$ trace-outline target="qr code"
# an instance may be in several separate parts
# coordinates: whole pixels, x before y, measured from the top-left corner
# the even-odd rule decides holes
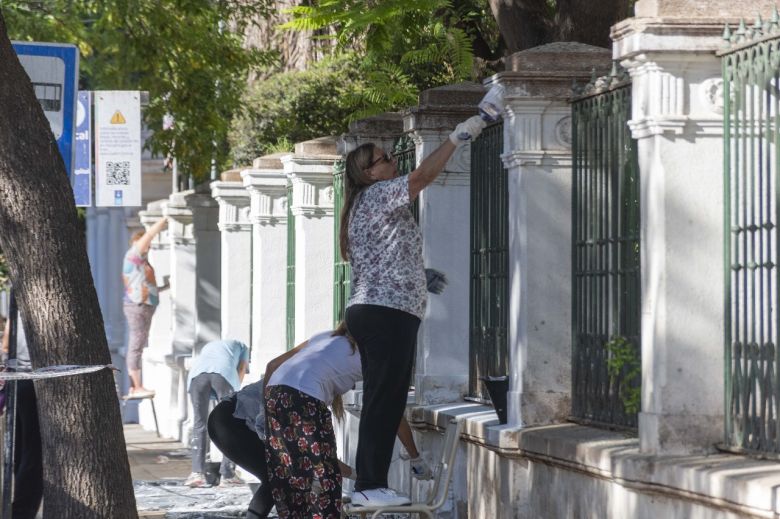
[[[129,185],[130,163],[129,161],[114,162],[108,161],[106,163],[107,181],[107,185]]]

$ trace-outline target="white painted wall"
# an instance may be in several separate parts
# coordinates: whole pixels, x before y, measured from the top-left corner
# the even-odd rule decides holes
[[[249,217],[252,227],[252,244],[251,265],[252,279],[251,308],[252,316],[251,359],[252,371],[246,380],[257,380],[269,361],[286,351],[286,283],[287,243],[287,178],[283,170],[279,154],[257,159],[253,168],[240,172],[251,199],[251,208]]]
[[[339,157],[336,153],[336,141],[330,137],[296,144],[296,153],[281,158],[285,173],[292,183],[293,191],[291,210],[293,221],[287,223],[295,226],[295,344],[302,342],[316,333],[333,328],[333,264],[334,260],[333,165]]]
[[[211,192],[213,197],[219,204],[219,228],[221,235],[221,339],[237,340],[249,345],[251,341],[252,267],[252,227],[249,219],[250,205],[250,197],[242,182],[215,181],[211,183]]]

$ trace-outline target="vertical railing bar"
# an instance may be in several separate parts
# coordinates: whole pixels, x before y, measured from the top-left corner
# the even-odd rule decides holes
[[[602,369],[606,399],[609,404],[605,410],[602,405],[601,415],[608,418],[610,422],[615,422],[615,412],[617,408],[617,393],[608,374],[607,363],[609,358],[606,346],[608,339],[610,319],[609,264],[609,251],[608,247],[609,231],[609,196],[610,170],[612,155],[611,138],[611,119],[612,93],[608,93],[604,98],[603,111],[604,123],[602,127],[602,133],[603,151],[601,157],[602,163],[601,184],[599,250],[601,263],[600,270],[601,308],[602,314],[600,340],[601,338],[603,360]]]
[[[775,355],[776,345],[773,335],[772,315],[773,311],[773,299],[772,280],[773,274],[771,216],[772,191],[771,180],[771,162],[772,148],[770,139],[772,132],[771,128],[773,108],[771,92],[772,86],[772,76],[768,75],[763,84],[764,94],[764,113],[765,117],[762,140],[764,148],[763,176],[765,184],[763,197],[761,201],[763,214],[761,231],[764,241],[764,249],[762,253],[762,261],[765,274],[764,285],[766,292],[765,296],[762,300],[765,305],[765,337],[767,350],[765,356],[766,367],[768,372],[766,377],[767,385],[767,441],[771,450],[777,452],[778,446],[775,437],[778,424],[775,409],[777,394]]]
[[[732,314],[731,265],[731,239],[732,235],[731,224],[731,112],[731,82],[729,70],[729,58],[724,58],[722,62],[722,75],[724,79],[724,135],[723,139],[724,147],[723,167],[724,187],[724,238],[723,242],[724,272],[724,316],[725,339],[724,344],[724,404],[726,408],[724,424],[724,440],[728,445],[731,441],[732,428],[731,397],[732,373],[731,375],[732,331],[731,318]]]
[[[768,346],[765,340],[765,283],[764,268],[765,264],[764,251],[764,216],[763,212],[764,184],[763,176],[764,154],[763,142],[764,136],[764,119],[765,111],[763,81],[760,80],[756,88],[758,104],[758,114],[756,143],[757,159],[756,157],[757,191],[754,203],[757,207],[757,227],[756,231],[758,243],[758,256],[757,260],[758,284],[758,340],[760,355],[760,370],[761,374],[760,387],[760,414],[762,418],[760,444],[764,449],[770,436],[769,430],[770,424],[767,414],[767,406],[769,395],[769,385],[765,373],[769,366],[766,355]]]
[[[571,319],[570,327],[571,331],[571,350],[570,354],[571,362],[572,394],[572,412],[573,416],[578,416],[578,396],[579,388],[577,345],[577,333],[579,318],[578,258],[579,254],[578,246],[579,224],[579,211],[577,202],[579,186],[579,130],[579,118],[576,103],[571,103],[572,131],[572,186],[571,209],[572,218],[571,245],[571,274],[572,278]]]
[[[757,448],[758,435],[756,419],[758,415],[758,389],[757,363],[758,351],[756,323],[757,318],[756,311],[756,247],[755,226],[756,222],[755,207],[755,171],[756,159],[755,155],[756,113],[756,96],[755,85],[751,84],[749,90],[750,102],[748,106],[749,136],[748,144],[749,154],[748,176],[749,190],[747,199],[750,231],[749,236],[749,256],[748,269],[750,296],[750,311],[749,315],[750,329],[750,375],[749,379],[750,385],[750,414],[749,418],[750,440],[750,447]]]
[[[772,346],[766,339],[766,328],[767,324],[766,285],[767,277],[766,270],[766,247],[764,201],[766,197],[764,181],[764,164],[766,151],[764,146],[767,112],[765,78],[762,73],[758,79],[757,90],[759,116],[758,121],[757,150],[758,154],[757,161],[757,197],[756,201],[758,216],[757,234],[758,246],[758,260],[757,264],[759,297],[758,310],[759,321],[758,326],[758,340],[760,347],[760,371],[761,381],[760,385],[761,397],[760,413],[761,419],[761,430],[760,447],[763,451],[769,449],[772,442],[772,419],[771,414],[772,382],[769,376],[772,372],[772,365],[769,355]]]
[[[737,370],[741,363],[741,294],[740,287],[741,273],[736,268],[739,264],[740,241],[739,226],[739,199],[741,178],[739,174],[739,144],[741,128],[739,114],[741,103],[741,84],[736,73],[736,63],[734,63],[734,103],[730,121],[734,127],[734,138],[729,140],[729,153],[733,153],[733,157],[728,165],[730,173],[729,186],[732,191],[729,200],[734,202],[729,214],[733,231],[729,239],[731,253],[729,259],[729,285],[734,287],[735,293],[732,297],[730,323],[734,329],[730,337],[730,348],[734,348],[734,359],[728,364],[732,389],[728,396],[730,408],[729,416],[737,417],[741,402],[741,379],[737,377]],[[738,435],[737,428],[741,431],[741,424],[731,421],[731,441],[741,446],[741,433],[739,441],[736,439]],[[724,100],[731,105],[731,99]]]
[[[740,340],[742,347],[741,370],[743,374],[740,381],[740,391],[741,409],[743,409],[743,417],[741,421],[741,433],[740,446],[747,446],[747,428],[744,419],[749,409],[747,379],[747,359],[749,354],[748,337],[748,314],[749,308],[747,298],[747,267],[746,263],[747,245],[747,218],[746,201],[747,185],[744,159],[747,153],[746,146],[747,137],[745,133],[747,124],[746,115],[746,102],[747,95],[744,82],[740,83],[741,94],[740,105],[740,133],[738,157],[738,163],[740,179],[740,226],[742,230],[740,253],[740,264],[742,268],[740,272],[740,301],[745,303],[742,305],[741,326],[742,334]]]
[[[593,171],[593,201],[591,206],[593,226],[591,230],[591,249],[593,253],[593,261],[591,273],[594,318],[591,342],[593,350],[596,354],[596,368],[594,372],[594,389],[593,400],[588,404],[595,419],[602,419],[595,404],[604,399],[603,388],[603,379],[601,375],[602,354],[603,350],[600,342],[601,322],[601,302],[600,277],[601,259],[598,243],[601,220],[600,193],[602,177],[601,173],[603,150],[603,142],[601,136],[602,123],[601,112],[602,97],[595,100],[596,108],[596,119],[599,123],[594,126],[595,149]]]
[[[780,391],[780,340],[774,335],[780,332],[780,312],[778,308],[780,292],[778,285],[780,278],[778,271],[778,263],[780,259],[780,240],[777,236],[780,219],[780,182],[777,177],[780,172],[780,131],[780,99],[775,92],[780,85],[780,70],[775,70],[774,75],[773,95],[774,118],[773,133],[772,131],[774,160],[772,164],[774,168],[774,175],[767,175],[774,180],[774,187],[773,191],[774,196],[773,205],[770,209],[774,209],[774,226],[769,233],[775,237],[774,250],[774,281],[772,285],[775,290],[772,302],[774,313],[775,325],[773,337],[775,346],[775,418],[776,422],[775,429],[775,448],[780,451],[780,394],[776,394]],[[772,51],[777,53],[777,49],[773,46]]]

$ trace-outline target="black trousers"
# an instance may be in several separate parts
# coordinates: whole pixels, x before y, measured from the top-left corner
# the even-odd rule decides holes
[[[349,332],[356,341],[361,355],[363,382],[363,398],[357,451],[355,491],[387,487],[387,477],[398,427],[405,408],[415,355],[417,334],[421,319],[404,311],[376,305],[354,305],[347,308],[345,318]]]
[[[42,450],[39,424],[37,412],[37,401],[34,386],[32,380],[21,380],[16,382],[17,386],[15,439],[14,490],[12,513],[14,519],[33,519],[36,515],[42,499],[43,487]]]
[[[244,421],[234,417],[237,396],[233,395],[230,399],[222,401],[213,409],[208,418],[208,434],[211,439],[225,456],[258,478],[262,483],[250,501],[248,519],[263,519],[268,516],[274,504],[268,479],[264,443],[255,432],[249,429]]]

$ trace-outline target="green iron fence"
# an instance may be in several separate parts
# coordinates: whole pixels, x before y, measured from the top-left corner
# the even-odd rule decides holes
[[[778,159],[780,114],[780,38],[777,10],[766,24],[760,21],[748,30],[743,23],[733,35],[727,27],[724,36],[731,46],[722,52],[724,117],[724,202],[725,364],[725,439],[727,448],[773,456],[780,454],[780,352],[777,347],[779,330],[777,265],[780,242],[777,229],[780,207],[778,203]]]
[[[288,350],[295,346],[295,239],[295,222],[292,213],[293,191],[292,183],[288,180],[287,191],[287,257],[286,310],[286,337]]]
[[[334,327],[342,320],[351,289],[351,268],[349,263],[341,258],[339,246],[340,216],[344,201],[344,186],[345,160],[338,160],[334,166],[334,258],[334,296],[333,303]],[[415,145],[409,134],[404,134],[395,141],[391,154],[397,159],[399,174],[404,175],[411,173],[416,167],[416,154]],[[412,212],[418,221],[418,204],[416,200],[412,205]]]
[[[640,226],[639,175],[636,146],[627,124],[631,114],[631,86],[626,75],[614,69],[612,75],[593,82],[575,96],[572,106],[573,143],[572,269],[573,279],[572,310],[572,375],[573,419],[582,421],[631,428],[637,427],[641,378],[641,360],[640,323],[641,309],[639,237]]]
[[[393,147],[392,154],[396,159],[399,173],[402,176],[411,173],[416,167],[416,147],[409,133],[400,136],[395,142]],[[412,203],[411,209],[416,221],[419,221],[419,198]]]
[[[341,257],[340,246],[340,217],[344,202],[344,184],[345,160],[341,159],[334,164],[333,176],[334,194],[334,296],[333,303],[334,329],[343,318],[347,301],[349,297],[351,288],[351,268],[349,262],[345,260]]]
[[[471,244],[470,267],[470,334],[469,347],[470,353],[469,396],[488,401],[489,396],[480,382],[480,376],[507,376],[508,267],[508,183],[507,174],[500,157],[503,151],[503,123],[499,122],[484,129],[480,137],[471,144],[471,169],[470,198],[471,221],[470,240]]]

